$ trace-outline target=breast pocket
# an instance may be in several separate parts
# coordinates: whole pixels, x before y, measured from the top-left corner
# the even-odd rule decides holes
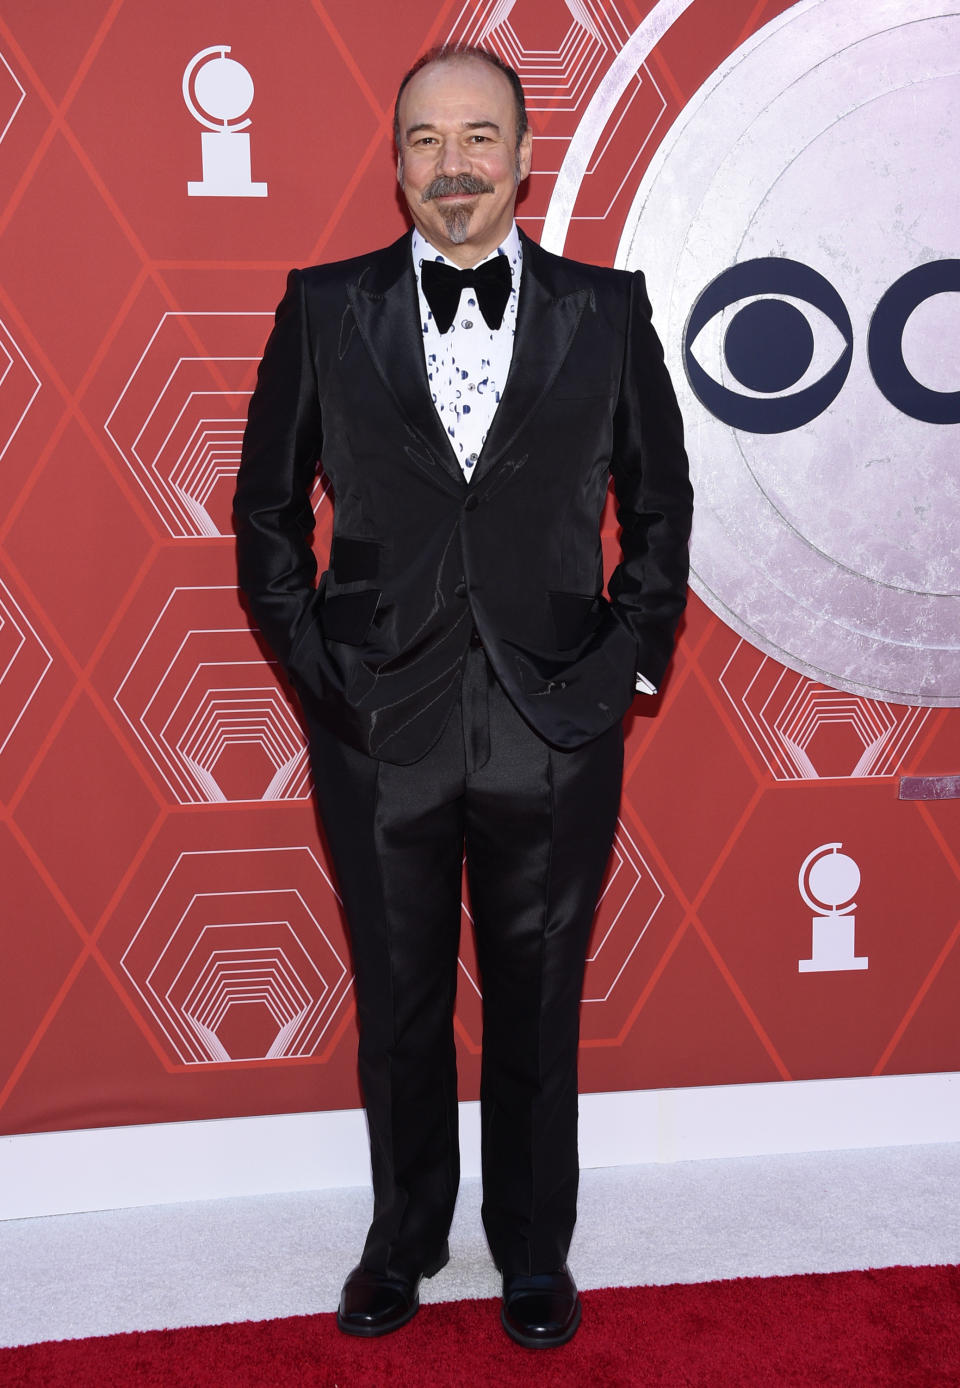
[[[331,553],[331,565],[336,583],[341,584],[376,579],[379,575],[381,545],[379,541],[342,535],[338,535],[333,538]]]

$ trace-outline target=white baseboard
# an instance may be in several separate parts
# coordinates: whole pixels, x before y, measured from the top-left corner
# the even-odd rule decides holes
[[[193,1200],[360,1185],[370,1182],[365,1122],[361,1110],[347,1110],[20,1135],[0,1137],[0,1220]],[[952,1073],[587,1094],[580,1097],[580,1162],[587,1167],[960,1141],[960,1073]],[[479,1175],[479,1106],[476,1102],[460,1104],[463,1175]]]

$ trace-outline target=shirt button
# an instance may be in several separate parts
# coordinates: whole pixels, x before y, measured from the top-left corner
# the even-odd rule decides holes
[[[477,497],[473,495],[469,495],[464,504],[464,509],[470,511],[475,510],[479,503]]]
[[[472,320],[466,319],[461,321],[461,326],[465,329],[471,329],[474,325]]]
[[[466,461],[469,465],[473,465],[477,462],[478,458],[478,453],[472,453],[466,457]]]
[[[475,383],[469,382],[466,388],[470,391],[474,391],[476,388]]]

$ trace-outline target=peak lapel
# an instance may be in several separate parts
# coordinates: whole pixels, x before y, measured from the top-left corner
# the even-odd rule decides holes
[[[505,387],[480,457],[471,486],[476,487],[479,481],[496,467],[521,427],[530,417],[552,385],[570,349],[585,306],[591,296],[588,288],[557,289],[549,272],[548,259],[537,244],[523,235],[524,258],[513,353]]]
[[[409,234],[385,249],[376,263],[365,268],[355,283],[348,286],[347,293],[362,341],[382,381],[395,400],[411,430],[428,450],[429,465],[441,478],[458,484],[458,490],[465,486],[462,471],[431,400],[420,327],[418,299],[410,249]],[[426,461],[418,455],[421,466]]]

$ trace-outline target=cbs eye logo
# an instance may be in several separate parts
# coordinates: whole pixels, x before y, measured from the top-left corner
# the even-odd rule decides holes
[[[838,293],[826,278],[801,262],[769,256],[740,263],[725,270],[703,290],[692,309],[684,331],[683,352],[685,370],[693,390],[712,415],[734,428],[755,433],[783,433],[803,426],[827,409],[842,389],[852,362],[854,337],[849,312]],[[960,291],[960,260],[946,259],[919,266],[903,275],[885,292],[875,310],[868,329],[867,354],[874,381],[890,403],[913,419],[935,424],[960,423],[960,391],[946,392],[928,389],[909,371],[903,356],[903,334],[909,317],[922,303],[938,294]],[[710,375],[703,364],[705,357],[720,361],[746,393],[729,388]],[[721,334],[717,315],[743,301]]]

